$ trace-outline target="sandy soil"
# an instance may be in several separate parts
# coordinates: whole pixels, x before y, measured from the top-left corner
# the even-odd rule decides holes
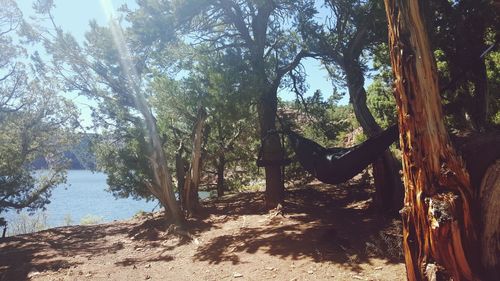
[[[268,212],[263,209],[263,193],[242,193],[204,202],[204,209],[199,218],[189,220],[189,235],[172,234],[167,231],[159,214],[150,214],[130,220],[98,225],[61,227],[26,235],[10,237],[0,242],[0,281],[31,280],[237,280],[405,280],[405,268],[400,256],[398,245],[400,238],[397,222],[374,214],[370,207],[370,188],[364,184],[352,184],[333,186],[312,183],[302,188],[288,190],[287,199],[282,208]]]

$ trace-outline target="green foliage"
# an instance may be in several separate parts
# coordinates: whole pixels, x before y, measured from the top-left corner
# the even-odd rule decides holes
[[[51,189],[57,185],[65,181],[65,169],[67,162],[63,154],[74,142],[72,131],[77,125],[77,112],[73,104],[59,95],[61,88],[57,80],[50,76],[45,70],[45,66],[39,59],[36,53],[32,56],[33,60],[29,61],[24,56],[28,52],[11,36],[13,32],[18,31],[22,21],[21,14],[14,1],[3,0],[0,12],[0,130],[0,203],[0,213],[10,209],[20,209],[27,208],[31,211],[42,207],[48,203]],[[48,165],[48,170],[42,174],[35,175],[31,163],[39,158],[44,158]]]
[[[126,132],[116,135],[110,132],[103,135],[99,143],[95,145],[95,149],[97,158],[98,169],[106,173],[108,177],[107,182],[110,191],[116,198],[128,198],[126,197],[153,199],[153,196],[145,184],[153,177],[151,169],[149,167],[148,156],[150,153],[145,138],[144,131],[135,127],[129,127]]]
[[[200,48],[196,53],[197,63],[190,65],[188,76],[179,81],[162,77],[155,77],[153,87],[155,94],[152,98],[152,103],[157,115],[159,125],[163,134],[166,138],[166,151],[170,151],[170,157],[174,157],[173,152],[178,153],[178,147],[183,146],[185,161],[189,160],[191,147],[183,144],[189,144],[191,139],[191,129],[194,124],[196,109],[201,106],[207,111],[208,116],[206,120],[203,159],[204,171],[210,174],[216,174],[219,163],[223,161],[226,189],[236,189],[245,184],[255,176],[257,170],[254,164],[256,152],[256,122],[256,113],[251,105],[252,95],[244,84],[244,78],[247,73],[239,58],[241,54],[235,50],[228,50],[224,52],[208,53],[205,48]],[[211,185],[211,178],[204,176],[205,182],[201,185]]]
[[[134,214],[133,217],[134,218],[141,218],[147,215],[148,213],[142,210],[140,210]]]
[[[438,67],[439,81],[447,124],[456,129],[468,129],[479,130],[488,129],[489,125],[494,124],[495,117],[498,113],[498,71],[494,71],[498,66],[498,62],[494,59],[496,51],[494,47],[490,53],[484,57],[484,51],[490,46],[494,44],[498,45],[498,34],[499,18],[489,1],[472,1],[461,0],[457,1],[429,1],[428,17],[429,33]]]
[[[488,108],[490,113],[489,118],[490,122],[495,125],[500,126],[500,51],[494,51],[487,55],[485,59],[486,67],[487,71],[488,83],[490,97],[489,108]]]
[[[103,217],[89,214],[88,214],[81,218],[80,223],[82,225],[91,225],[100,224],[104,222],[104,218]]]
[[[383,127],[387,127],[393,124],[397,124],[397,109],[393,95],[391,87],[387,84],[381,79],[377,77],[373,82],[367,89],[367,105],[374,116],[378,124]]]
[[[300,121],[293,125],[303,132],[304,136],[314,140],[324,146],[343,146],[345,135],[358,127],[353,110],[351,105],[339,105],[338,103],[343,96],[335,92],[326,100],[318,89],[312,96],[307,98],[302,101],[297,100],[293,106],[293,110],[296,110],[298,115],[295,119]]]

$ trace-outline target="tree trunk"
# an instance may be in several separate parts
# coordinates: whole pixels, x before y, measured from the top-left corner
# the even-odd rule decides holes
[[[481,207],[481,217],[482,221],[481,230],[481,263],[483,267],[485,280],[500,280],[500,204],[500,160],[497,160],[486,172],[483,178],[480,195]]]
[[[268,134],[268,132],[276,130],[275,119],[277,108],[277,95],[276,90],[268,90],[263,92],[258,105],[259,121],[260,126],[261,142],[263,149],[262,159],[267,165],[265,168],[266,184],[265,197],[266,203],[266,207],[270,208],[274,208],[284,200],[284,187],[282,179],[281,167],[282,155],[282,150],[280,138],[277,134]]]
[[[184,191],[185,181],[187,168],[187,164],[182,155],[182,148],[179,148],[179,149],[176,154],[176,170],[177,186],[179,197],[180,204],[182,208],[186,209],[185,201],[186,203],[186,201],[184,197],[185,196]]]
[[[372,164],[376,191],[374,200],[376,208],[381,212],[388,214],[396,214],[401,209],[403,202],[403,187],[399,173],[399,163],[388,149],[377,161]],[[369,110],[366,103],[366,92],[364,88],[364,79],[363,72],[357,60],[344,56],[344,65],[350,98],[353,105],[356,118],[362,127],[364,132],[368,137],[372,137],[378,134],[382,131],[381,127],[377,124],[373,116]]]
[[[149,159],[153,172],[154,177],[151,182],[146,183],[149,189],[155,197],[159,199],[160,203],[164,206],[166,212],[165,214],[168,221],[178,226],[183,226],[185,219],[183,214],[176,200],[173,188],[173,183],[171,175],[168,170],[166,158],[163,149],[161,140],[157,131],[155,120],[144,97],[138,89],[137,101],[137,105],[144,118],[152,151],[152,154]]]
[[[218,197],[222,197],[224,194],[224,174],[226,161],[224,155],[225,154],[220,154],[219,157],[217,164],[217,195]]]
[[[474,85],[474,92],[473,101],[470,109],[472,120],[476,130],[480,131],[484,131],[487,124],[488,116],[488,82],[486,68],[485,64],[483,60],[475,57],[476,62],[474,62],[472,67],[467,71],[470,71],[472,75],[472,81]]]
[[[427,32],[422,21],[420,1],[384,0],[389,28],[389,42],[391,62],[395,79],[395,94],[399,116],[400,140],[403,156],[403,170],[405,189],[404,207],[401,212],[403,221],[403,244],[408,280],[440,280],[444,279],[463,280],[476,280],[476,264],[479,260],[477,253],[478,245],[472,207],[472,198],[474,191],[462,161],[453,148],[444,125],[435,64],[429,44]]]
[[[193,215],[199,207],[199,202],[198,189],[200,181],[202,163],[201,162],[201,149],[203,137],[203,129],[205,121],[205,112],[200,108],[198,115],[197,121],[194,128],[193,135],[193,146],[192,157],[191,161],[190,170],[186,178],[184,191],[186,203],[186,209],[189,214]]]

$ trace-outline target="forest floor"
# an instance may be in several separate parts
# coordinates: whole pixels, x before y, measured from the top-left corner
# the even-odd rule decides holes
[[[259,192],[240,193],[203,202],[203,214],[200,218],[189,220],[189,235],[170,234],[164,226],[160,214],[149,214],[129,220],[97,225],[59,227],[31,234],[9,237],[0,242],[0,281],[32,280],[243,280],[405,280],[405,269],[401,254],[399,222],[377,215],[369,208],[371,201],[371,190],[368,184],[352,182],[343,185],[333,186],[313,182],[300,188],[289,188],[283,208],[270,211],[264,209],[263,193]]]

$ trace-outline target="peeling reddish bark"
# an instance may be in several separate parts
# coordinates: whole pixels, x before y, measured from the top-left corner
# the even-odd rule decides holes
[[[474,270],[478,261],[477,251],[478,247],[472,205],[474,191],[463,162],[454,149],[444,125],[435,64],[421,12],[421,1],[385,0],[386,11],[389,27],[389,41],[391,60],[395,82],[395,96],[398,107],[401,149],[403,153],[403,168],[405,191],[404,207],[401,212],[403,219],[403,244],[408,280],[478,280]]]

